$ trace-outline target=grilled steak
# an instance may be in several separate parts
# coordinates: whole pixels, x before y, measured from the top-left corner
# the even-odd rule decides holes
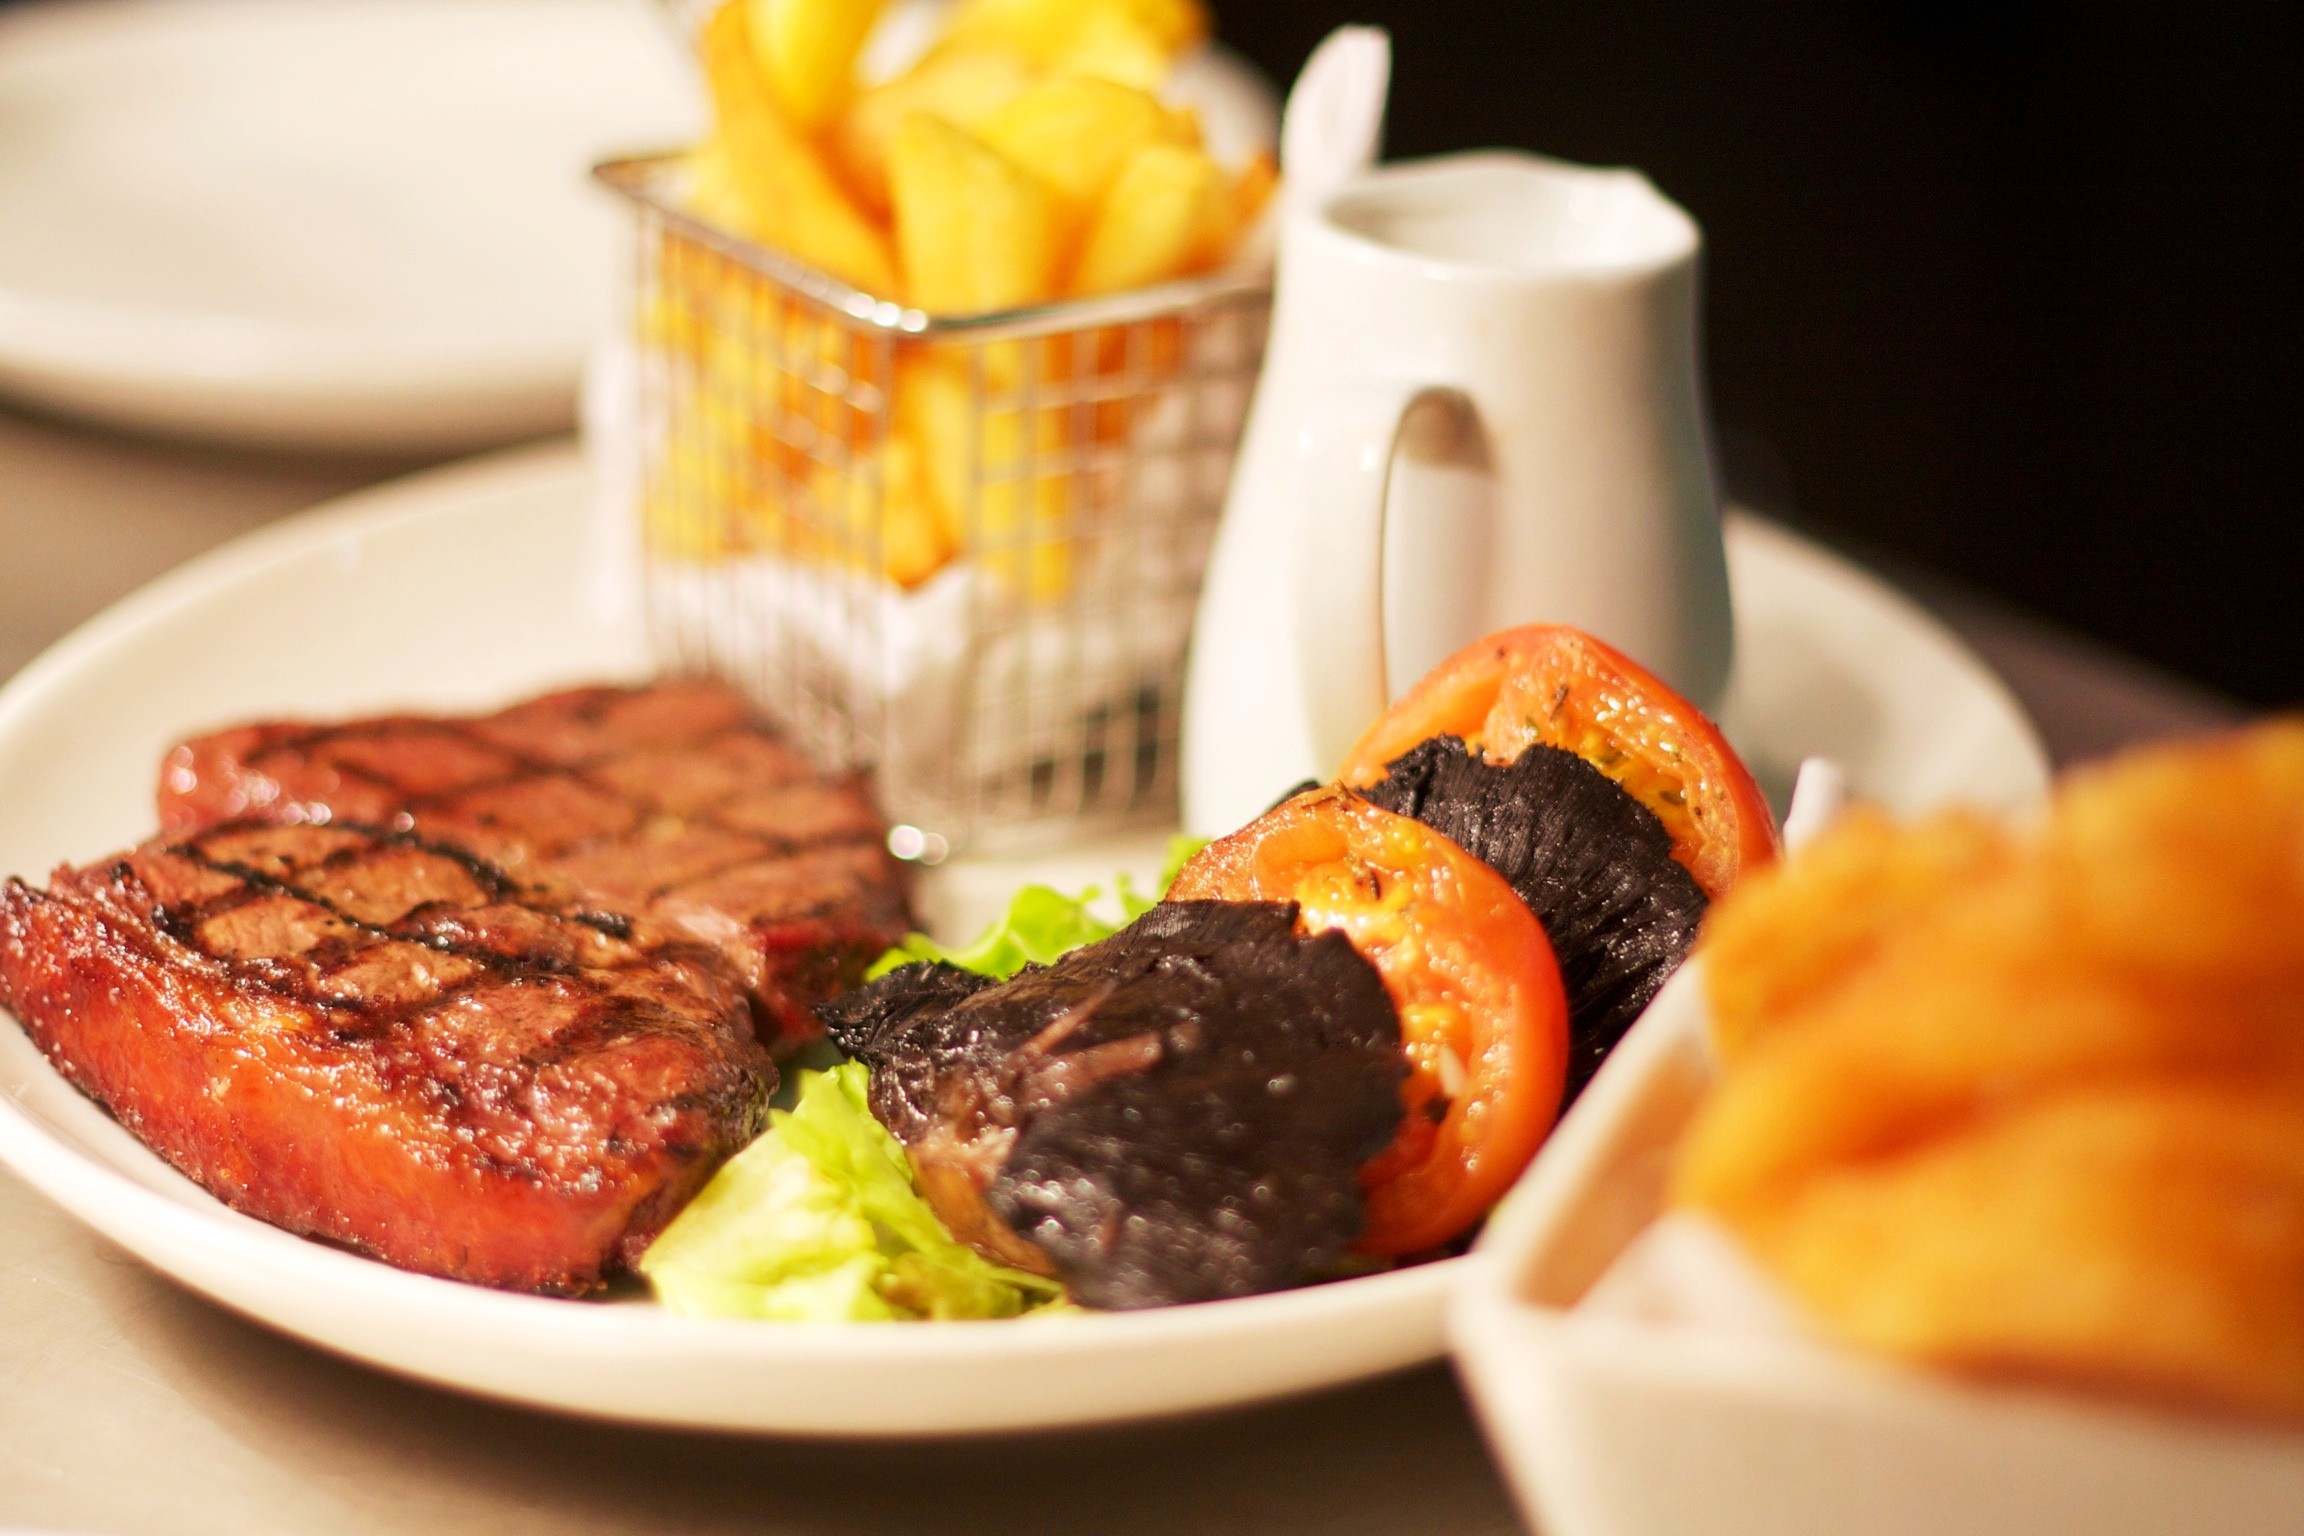
[[[1339,934],[1298,935],[1293,905],[1176,901],[1158,906],[1118,935],[1000,984],[945,965],[909,965],[820,1009],[834,1041],[871,1066],[873,1110],[910,1151],[925,1193],[955,1234],[995,1259],[1061,1277],[1085,1306],[1133,1308],[1259,1293],[1329,1277],[1364,1221],[1357,1173],[1398,1131],[1405,1064],[1393,1004],[1376,970]]]
[[[1386,779],[1361,791],[1371,803],[1427,824],[1496,870],[1535,913],[1555,951],[1570,1002],[1570,1048],[1562,1111],[1574,1100],[1693,945],[1707,904],[1702,888],[1672,856],[1671,836],[1654,813],[1580,756],[1548,746],[1531,745],[1510,765],[1494,765],[1453,737],[1430,738],[1388,765]]]
[[[750,985],[762,1037],[779,1049],[815,1035],[811,1006],[849,985],[909,927],[901,869],[884,849],[885,830],[858,779],[822,777],[778,739],[734,690],[712,682],[675,682],[634,689],[592,688],[555,693],[480,718],[389,716],[328,725],[265,723],[220,732],[175,747],[164,764],[159,800],[163,831],[180,832],[243,816],[323,823],[336,820],[405,828],[477,853],[529,882],[563,887],[606,909],[656,919],[725,949]]]
[[[61,1071],[161,1155],[233,1207],[295,1232],[336,1241],[411,1270],[509,1288],[578,1294],[635,1256],[723,1160],[756,1132],[775,1070],[753,1035],[740,978],[716,948],[534,893],[488,862],[401,831],[235,822],[56,874],[47,892],[12,879],[0,891],[0,998]]]

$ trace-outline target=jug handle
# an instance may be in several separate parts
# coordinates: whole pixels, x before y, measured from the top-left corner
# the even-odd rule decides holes
[[[1329,778],[1392,699],[1386,656],[1382,591],[1386,514],[1392,467],[1411,412],[1435,404],[1470,418],[1472,405],[1459,390],[1431,384],[1359,383],[1334,387],[1322,395],[1299,442],[1304,458],[1295,555],[1296,643],[1310,737],[1321,778]]]

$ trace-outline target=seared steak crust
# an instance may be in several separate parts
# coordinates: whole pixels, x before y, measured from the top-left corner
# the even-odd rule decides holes
[[[1132,1308],[1255,1294],[1329,1277],[1365,1220],[1357,1171],[1397,1133],[1405,1070],[1394,1006],[1378,974],[1340,934],[1298,935],[1293,905],[1175,901],[1160,905],[1118,935],[998,984],[943,965],[908,966],[821,1009],[834,1041],[871,1065],[873,1110],[911,1152],[927,1195],[955,1234],[1000,1260],[1060,1276],[1085,1306]]]
[[[400,831],[240,822],[146,844],[113,860],[58,871],[46,892],[12,879],[0,891],[0,998],[62,1072],[168,1161],[235,1208],[294,1232],[337,1241],[407,1269],[506,1288],[580,1294],[638,1253],[720,1163],[756,1133],[775,1071],[753,1036],[740,978],[716,949],[536,892],[472,853]]]
[[[242,816],[320,823],[343,821],[401,828],[472,851],[531,883],[563,884],[608,909],[665,921],[726,950],[751,987],[763,1039],[780,1047],[814,1035],[811,1006],[848,986],[910,926],[900,866],[885,852],[883,827],[860,780],[820,776],[753,714],[740,694],[718,683],[694,681],[556,692],[481,718],[389,716],[325,725],[268,722],[224,731],[175,747],[164,766],[158,800],[163,831],[183,832]]]

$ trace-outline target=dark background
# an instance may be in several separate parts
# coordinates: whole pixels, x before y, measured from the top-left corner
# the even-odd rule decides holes
[[[1708,372],[1730,487],[1841,543],[1948,571],[2210,684],[2265,705],[2304,702],[2304,24],[2304,5],[2223,0],[1523,0],[1215,0],[1222,35],[1284,85],[1328,28],[1350,19],[1390,28],[1395,57],[1389,156],[1502,144],[1643,170],[1701,221],[1707,239]]]

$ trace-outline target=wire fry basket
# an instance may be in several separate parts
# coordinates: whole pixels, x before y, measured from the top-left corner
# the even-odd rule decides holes
[[[820,765],[874,773],[897,853],[931,862],[952,849],[1055,840],[1174,815],[1180,691],[1185,644],[1269,323],[1269,282],[1230,274],[986,317],[943,320],[878,299],[683,212],[679,156],[607,161],[594,174],[636,207],[640,557],[649,636],[664,667],[723,676],[747,690]]]

